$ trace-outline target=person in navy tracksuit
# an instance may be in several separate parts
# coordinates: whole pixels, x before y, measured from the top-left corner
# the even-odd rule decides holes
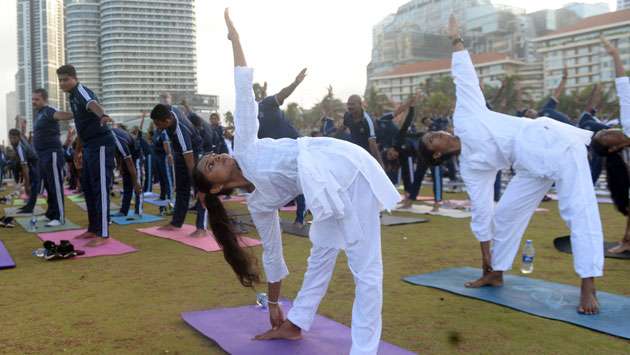
[[[118,217],[124,217],[128,215],[131,203],[132,195],[135,195],[135,214],[139,216],[143,215],[143,205],[141,179],[140,173],[141,165],[140,153],[135,140],[131,134],[121,128],[112,128],[112,131],[116,147],[116,157],[120,162],[120,172],[122,176],[123,184],[123,190],[121,207],[118,213],[113,216]]]
[[[171,142],[171,152],[175,169],[175,187],[176,197],[175,206],[171,222],[167,225],[159,228],[163,230],[176,230],[181,228],[183,224],[188,210],[192,186],[192,173],[198,157],[202,150],[202,140],[197,131],[190,122],[190,121],[174,110],[172,106],[162,104],[158,104],[153,109],[150,116],[154,124],[157,128],[165,131]],[[201,237],[207,235],[207,212],[198,201],[196,205],[197,214],[196,231],[191,234],[192,237]]]
[[[286,98],[288,98],[304,79],[306,75],[306,67],[298,75],[292,84],[286,87],[276,94],[271,96],[267,96],[265,91],[261,96],[265,98],[258,102],[259,111],[258,115],[259,125],[258,138],[269,138],[276,139],[285,138],[296,139],[301,136],[297,130],[286,117],[280,107]],[[297,206],[295,224],[304,224],[304,220],[306,213],[306,203],[303,195],[298,195],[295,200]]]
[[[23,138],[20,130],[16,129],[11,129],[9,132],[9,140],[12,147],[16,153],[16,161],[19,168],[15,169],[20,171],[23,180],[23,184],[28,200],[24,206],[18,209],[18,213],[32,213],[36,203],[37,198],[41,185],[41,180],[39,172],[39,168],[38,157],[34,148],[29,144],[27,140]]]
[[[45,226],[54,227],[65,224],[63,179],[64,155],[60,137],[60,131],[59,120],[72,120],[72,113],[60,112],[56,109],[48,105],[48,94],[46,90],[40,88],[32,92],[32,103],[36,113],[34,120],[33,131],[33,146],[37,153],[39,160],[39,171],[47,193],[47,210],[45,216],[49,221]]]
[[[172,200],[172,189],[173,185],[171,173],[172,171],[169,161],[167,151],[170,152],[169,145],[170,143],[167,135],[165,131],[157,128],[153,130],[152,137],[152,143],[154,154],[154,164],[160,187],[160,200]]]
[[[114,160],[114,139],[110,129],[107,124],[111,119],[105,112],[94,93],[78,81],[75,68],[71,65],[64,65],[57,69],[57,73],[61,89],[68,94],[71,108],[73,113],[75,126],[83,148],[82,166],[80,179],[86,202],[89,222],[88,230],[76,238],[87,239],[93,239],[86,245],[92,247],[102,245],[109,241],[109,218],[110,192],[113,178]]]

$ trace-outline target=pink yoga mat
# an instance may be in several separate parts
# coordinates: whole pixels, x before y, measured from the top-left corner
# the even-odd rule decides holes
[[[209,230],[207,237],[189,237],[189,235],[196,230],[195,226],[184,224],[182,228],[176,231],[168,231],[158,230],[159,227],[153,227],[137,229],[137,231],[153,236],[173,240],[209,252],[222,250]],[[262,243],[258,240],[246,237],[240,237],[240,246],[247,247],[261,245]]]
[[[42,233],[37,236],[43,241],[49,240],[58,243],[62,240],[69,240],[77,250],[82,250],[86,253],[76,258],[83,258],[99,256],[118,255],[125,254],[138,251],[134,248],[110,237],[110,239],[108,243],[104,245],[96,247],[87,247],[86,245],[91,239],[73,239],[77,236],[85,232],[86,228],[79,230],[72,230],[48,233]]]
[[[246,201],[246,197],[242,195],[232,195],[228,200],[225,195],[220,197],[221,201],[226,202],[244,202]]]

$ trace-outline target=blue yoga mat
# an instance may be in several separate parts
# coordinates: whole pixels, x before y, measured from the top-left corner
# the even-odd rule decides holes
[[[154,205],[160,207],[164,207],[168,205],[168,200],[164,200],[147,198],[143,201],[147,204],[149,204]]]
[[[431,273],[405,277],[404,281],[412,284],[436,288],[457,294],[497,304],[542,317],[562,321],[623,338],[630,339],[630,298],[598,291],[597,295],[601,307],[599,315],[582,315],[576,311],[580,293],[577,287],[524,277],[509,275],[504,275],[504,286],[495,288],[491,287],[473,289],[464,287],[465,282],[479,278],[482,270],[467,267],[447,269]]]
[[[0,243],[0,269],[4,269],[13,268],[16,266],[14,261],[13,260],[2,242],[1,240]]]
[[[126,217],[112,217],[112,221],[117,224],[122,225],[140,224],[145,223],[149,223],[163,220],[163,218],[161,217],[149,214],[143,214],[141,218],[132,212]]]

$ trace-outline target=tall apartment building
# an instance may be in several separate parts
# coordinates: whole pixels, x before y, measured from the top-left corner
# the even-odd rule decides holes
[[[66,59],[67,63],[74,65],[78,73],[80,81],[91,89],[100,99],[101,95],[101,83],[100,62],[101,58],[100,49],[100,0],[65,0]]]
[[[418,87],[428,80],[437,81],[444,77],[451,77],[451,58],[445,58],[437,60],[420,62],[398,66],[388,72],[370,78],[367,86],[373,86],[379,93],[384,94],[396,102],[401,102],[417,91]],[[472,55],[472,59],[480,79],[483,83],[498,87],[505,76],[519,75],[523,91],[535,100],[540,100],[542,96],[542,87],[543,81],[541,64],[532,64],[513,59],[505,54],[493,52]]]
[[[617,11],[624,9],[626,9],[630,8],[630,0],[617,0]]]
[[[14,91],[12,91],[7,93],[5,97],[6,109],[6,127],[7,133],[10,128],[15,128],[15,118],[18,113],[17,106],[17,93]],[[5,138],[6,135],[1,138],[6,139]]]
[[[16,89],[18,100],[18,113],[26,118],[28,129],[32,127],[33,112],[31,102],[32,90],[42,87],[48,90],[50,105],[64,109],[66,105],[63,92],[59,88],[55,70],[64,63],[65,56],[64,47],[64,11],[63,0],[17,0],[18,49],[18,72],[16,76]]]
[[[563,28],[534,40],[538,46],[538,51],[543,58],[544,70],[544,93],[549,94],[558,83],[561,77],[563,66],[568,66],[567,90],[579,90],[596,82],[602,82],[608,85],[612,84],[615,76],[612,61],[601,45],[599,38],[601,34],[611,40],[619,49],[621,57],[626,67],[630,67],[630,8],[583,19],[574,25]]]

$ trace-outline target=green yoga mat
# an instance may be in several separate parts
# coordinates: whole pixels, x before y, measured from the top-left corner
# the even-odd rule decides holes
[[[85,199],[83,195],[69,195],[71,196],[67,196],[69,200],[76,203],[85,202]]]
[[[44,233],[61,231],[77,229],[80,229],[81,227],[77,225],[66,219],[64,225],[53,227],[46,227],[45,224],[48,223],[43,216],[39,216],[36,227],[38,228],[34,230],[30,230],[30,224],[31,218],[29,217],[17,218],[16,221],[25,231],[32,233]]]
[[[26,201],[25,201],[21,199],[15,199],[13,202],[13,206],[17,207],[21,207],[25,205],[26,205]],[[47,204],[47,200],[43,198],[38,198],[36,201],[36,205],[45,205]]]

